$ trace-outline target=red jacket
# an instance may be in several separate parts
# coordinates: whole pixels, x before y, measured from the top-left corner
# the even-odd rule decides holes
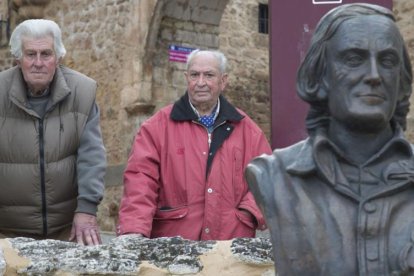
[[[220,113],[216,120],[210,148],[208,144],[208,133],[205,127],[197,122],[197,118],[189,104],[188,96],[186,93],[179,101],[162,109],[149,119],[143,123],[135,138],[124,176],[124,193],[121,203],[119,217],[118,234],[139,233],[152,238],[166,236],[181,236],[186,239],[197,240],[226,240],[238,237],[254,237],[256,228],[265,229],[265,222],[244,179],[243,170],[251,159],[263,153],[271,153],[270,147],[262,131],[245,113],[233,107],[224,97],[220,96]],[[240,211],[240,208],[246,210],[254,216],[255,220],[250,216]]]

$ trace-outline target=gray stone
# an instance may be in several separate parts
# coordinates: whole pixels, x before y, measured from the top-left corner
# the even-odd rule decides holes
[[[246,263],[258,265],[269,265],[274,263],[271,244],[268,239],[264,238],[253,238],[255,239],[247,238],[240,238],[232,240],[231,250],[234,256]]]
[[[192,241],[183,239],[179,237],[149,239],[140,237],[136,235],[126,235],[111,239],[105,244],[97,246],[83,246],[73,243],[54,240],[37,240],[21,237],[12,239],[8,239],[18,255],[29,260],[30,264],[18,270],[18,274],[29,275],[59,275],[63,272],[73,275],[140,275],[140,270],[144,264],[151,265],[166,273],[162,275],[197,275],[202,272],[204,268],[200,256],[207,254],[214,254],[219,242],[215,241]],[[250,239],[246,238],[232,239],[230,247],[231,254],[238,262],[248,264],[273,266],[270,240],[263,238]],[[3,276],[6,266],[4,259],[0,257],[0,271],[3,266]]]
[[[201,255],[212,249],[215,243],[214,241],[204,242],[197,242],[185,240],[179,237],[151,239],[141,238],[135,235],[127,235],[112,239],[108,244],[97,246],[81,246],[74,243],[54,240],[42,240],[40,241],[28,238],[19,238],[9,239],[14,249],[17,249],[20,255],[31,260],[31,264],[18,272],[30,275],[55,273],[58,270],[82,274],[116,274],[129,275],[136,274],[139,269],[140,264],[144,261],[148,261],[158,267],[172,270],[176,274],[181,274],[180,270],[186,273],[194,273],[199,271],[203,268],[197,258]]]

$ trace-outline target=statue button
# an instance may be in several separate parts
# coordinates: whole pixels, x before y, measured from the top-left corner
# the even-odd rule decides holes
[[[364,210],[369,213],[372,213],[376,211],[377,209],[377,207],[375,203],[372,203],[368,202],[364,204]]]

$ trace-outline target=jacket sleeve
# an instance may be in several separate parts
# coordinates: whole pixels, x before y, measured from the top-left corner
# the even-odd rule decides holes
[[[104,179],[106,168],[106,154],[101,133],[99,115],[100,117],[99,108],[95,102],[91,110],[83,132],[80,138],[80,144],[77,153],[77,167],[78,189],[77,207],[76,212],[87,213],[92,215],[96,215],[97,207],[102,199],[104,192]]]
[[[264,217],[257,205],[253,195],[249,190],[244,196],[239,204],[238,208],[246,210],[252,214],[256,220],[258,229],[263,230],[267,228],[265,222]],[[248,163],[254,158],[262,154],[271,154],[272,152],[271,148],[263,132],[260,130],[258,135],[252,135],[251,146],[251,150],[248,162],[247,162],[244,167],[246,167]],[[246,185],[247,185],[246,181],[244,180]]]
[[[152,230],[152,222],[157,207],[159,186],[159,167],[160,161],[159,144],[155,141],[158,131],[153,128],[158,127],[158,122],[150,119],[142,125],[134,140],[124,175],[124,190],[119,213],[119,223],[117,229],[117,234],[120,235],[131,233],[137,233],[142,234],[149,238]]]

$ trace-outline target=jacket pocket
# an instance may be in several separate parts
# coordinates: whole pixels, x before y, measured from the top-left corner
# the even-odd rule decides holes
[[[243,170],[243,155],[242,150],[236,147],[233,150],[233,169],[232,173],[234,201],[237,202],[239,201],[244,193]]]
[[[188,207],[186,206],[182,206],[184,207],[179,207],[171,209],[158,209],[155,214],[154,216],[154,220],[162,221],[163,220],[168,220],[181,219],[185,217],[188,213]]]
[[[237,209],[235,212],[236,216],[240,222],[241,222],[245,225],[252,229],[255,229],[255,226],[252,220],[251,219],[252,217],[248,215]]]

